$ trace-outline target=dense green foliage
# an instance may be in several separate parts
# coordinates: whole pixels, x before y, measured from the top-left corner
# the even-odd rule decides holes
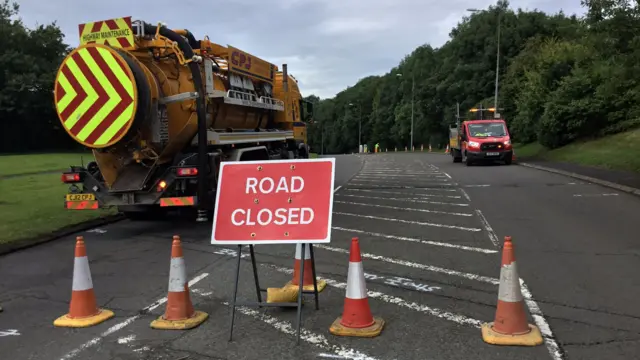
[[[17,17],[19,11],[17,4],[11,4],[6,0],[0,3],[0,85],[0,152],[18,152],[70,148],[77,146],[60,126],[55,110],[53,96],[53,85],[57,70],[69,47],[63,43],[63,34],[56,24],[41,25],[33,29],[27,29]]]
[[[447,127],[456,120],[456,103],[460,104],[460,118],[478,118],[468,110],[481,105],[485,108],[493,108],[497,41],[497,25],[501,23],[499,89],[498,106],[516,141],[527,143],[536,141],[549,148],[559,147],[578,139],[597,137],[622,131],[640,124],[640,9],[639,3],[622,0],[583,0],[582,5],[586,11],[585,17],[567,16],[562,13],[550,15],[537,11],[510,10],[508,2],[501,0],[494,6],[466,17],[450,32],[450,40],[437,50],[427,44],[416,49],[387,74],[365,78],[330,99],[309,98],[316,103],[314,121],[309,132],[312,149],[319,152],[323,144],[325,153],[357,152],[359,118],[362,126],[362,142],[372,149],[376,142],[383,148],[404,150],[410,141],[412,76],[415,80],[414,105],[414,146],[444,146],[447,141]],[[491,117],[493,113],[485,113],[484,118]]]

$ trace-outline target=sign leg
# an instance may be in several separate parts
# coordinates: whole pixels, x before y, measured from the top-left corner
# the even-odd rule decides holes
[[[304,282],[304,263],[300,266],[299,287],[298,292],[297,315],[297,343],[299,346],[300,340],[301,325],[302,309],[303,284]],[[302,242],[301,247],[301,254],[305,254],[305,248],[306,244]],[[305,261],[303,256],[303,262]]]
[[[255,256],[254,250],[254,246],[253,245],[249,245],[252,264],[256,290],[257,294],[258,302],[262,303],[261,289],[260,287],[258,274]]]
[[[232,306],[231,319],[229,333],[229,341],[231,341],[232,337],[234,322],[236,307],[237,294],[238,290],[239,279],[240,267],[242,251],[242,245],[238,245],[236,274],[235,281],[234,290],[231,307]]]
[[[317,279],[315,263],[315,259],[313,249],[313,245],[309,243],[310,256],[312,264],[312,273],[313,277],[314,291],[316,310],[319,310],[319,297],[318,292]]]

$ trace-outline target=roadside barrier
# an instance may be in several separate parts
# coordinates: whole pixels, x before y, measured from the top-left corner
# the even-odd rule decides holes
[[[383,319],[379,317],[373,317],[369,305],[362,261],[359,245],[358,238],[354,237],[351,242],[346,294],[342,316],[338,317],[330,327],[329,331],[334,335],[343,336],[366,337],[374,337],[380,335],[385,323]]]
[[[77,236],[76,240],[73,273],[72,290],[70,305],[68,313],[56,319],[53,324],[58,327],[66,327],[79,328],[93,326],[103,322],[115,316],[113,312],[109,310],[98,308],[95,295],[86,249],[83,236]]]
[[[497,307],[494,321],[482,325],[481,329],[483,340],[489,344],[500,345],[512,345],[533,346],[542,344],[543,340],[540,331],[535,325],[527,323],[524,300],[521,291],[514,250],[510,235],[506,236],[503,249]]]
[[[207,313],[200,311],[194,310],[191,300],[188,284],[186,268],[179,236],[174,235],[172,244],[170,266],[167,301],[164,315],[151,322],[150,326],[155,329],[182,330],[194,328],[204,322],[208,317]]]

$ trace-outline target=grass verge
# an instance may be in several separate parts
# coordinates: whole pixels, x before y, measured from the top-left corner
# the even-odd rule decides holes
[[[0,244],[7,243],[26,238],[49,234],[54,231],[66,226],[76,224],[103,216],[116,214],[116,210],[90,210],[74,211],[64,209],[64,198],[69,186],[60,182],[60,174],[51,174],[27,175],[5,179],[0,179],[0,186],[2,193],[0,201]]]
[[[54,153],[36,154],[14,155],[0,155],[0,177],[9,175],[13,176],[23,174],[38,173],[42,173],[65,169],[72,165],[77,165],[86,164],[94,159],[92,153]]]
[[[562,162],[572,163],[609,169],[640,172],[640,133],[640,129],[636,129],[590,141],[576,142],[560,148],[551,150],[537,143],[522,145],[515,145],[516,155],[519,159],[535,159]]]

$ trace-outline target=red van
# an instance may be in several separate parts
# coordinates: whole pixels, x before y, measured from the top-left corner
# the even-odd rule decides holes
[[[486,161],[500,161],[508,165],[512,164],[513,150],[509,133],[505,121],[500,119],[494,119],[492,120],[471,120],[462,122],[459,129],[456,125],[450,129],[450,152],[454,162],[463,162],[468,166],[475,162]]]

